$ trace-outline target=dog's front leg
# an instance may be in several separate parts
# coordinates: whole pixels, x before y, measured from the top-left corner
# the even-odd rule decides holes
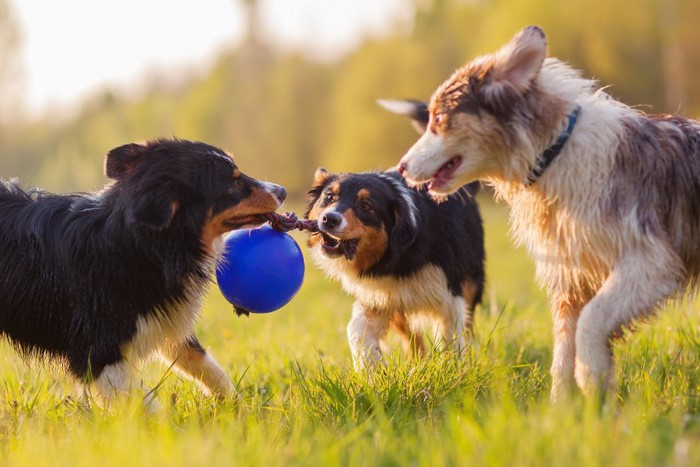
[[[602,394],[614,384],[612,377],[612,338],[621,337],[623,330],[632,326],[635,320],[652,315],[660,302],[678,292],[679,282],[683,269],[681,259],[659,239],[642,246],[647,248],[629,253],[618,261],[596,295],[582,310],[576,331],[576,348],[575,377],[577,385],[587,395]]]
[[[383,313],[374,309],[366,308],[360,303],[356,301],[353,306],[352,317],[347,327],[347,333],[353,360],[355,371],[371,370],[378,364],[385,364],[380,346],[380,340],[387,332],[390,322],[390,313]]]
[[[149,412],[154,413],[160,411],[160,405],[155,398],[155,394],[151,391],[149,391],[141,385],[141,388],[134,388],[132,384],[133,364],[128,360],[124,359],[116,363],[105,366],[92,384],[94,392],[90,391],[85,396],[95,396],[95,399],[98,404],[107,408],[112,400],[119,396],[128,394],[135,389],[144,391],[144,407]]]
[[[206,351],[201,345],[195,336],[190,336],[186,341],[173,345],[165,346],[160,349],[161,357],[169,364],[173,364],[175,369],[200,383],[207,391],[221,400],[237,395],[236,389],[222,368]]]
[[[582,308],[592,295],[590,291],[575,290],[554,294],[552,301],[552,309],[554,344],[552,362],[550,372],[552,379],[552,384],[550,396],[551,401],[556,403],[568,394],[574,386],[574,375],[576,352],[576,346],[575,342],[577,322]]]

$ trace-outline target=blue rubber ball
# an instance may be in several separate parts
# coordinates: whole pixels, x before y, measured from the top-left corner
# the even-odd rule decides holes
[[[289,302],[301,288],[305,271],[304,259],[299,246],[293,238],[285,233],[277,231],[266,225],[255,229],[234,231],[226,237],[224,252],[218,263],[216,273],[218,286],[225,298],[235,306],[256,313],[266,313],[277,310]]]

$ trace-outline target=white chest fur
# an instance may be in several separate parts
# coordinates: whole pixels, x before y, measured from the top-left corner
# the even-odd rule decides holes
[[[344,289],[356,298],[364,307],[374,309],[378,311],[385,310],[392,312],[396,310],[400,310],[408,314],[433,310],[441,310],[452,304],[453,298],[449,291],[445,275],[440,268],[433,265],[426,265],[409,277],[394,277],[390,276],[376,277],[359,277],[350,269],[345,261],[341,259],[329,259],[322,254],[318,248],[313,248],[312,254],[314,261],[332,278],[340,281]]]

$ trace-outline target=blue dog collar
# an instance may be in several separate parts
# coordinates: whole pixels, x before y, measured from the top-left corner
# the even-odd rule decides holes
[[[539,157],[535,165],[530,171],[526,184],[528,186],[534,184],[560,153],[570,136],[577,122],[581,109],[581,105],[578,105],[568,114],[567,119],[568,121],[566,129],[561,133],[553,145],[546,149]]]

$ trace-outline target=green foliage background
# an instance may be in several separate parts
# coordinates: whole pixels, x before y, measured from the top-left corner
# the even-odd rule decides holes
[[[326,64],[302,54],[281,53],[255,29],[246,42],[223,53],[211,73],[187,79],[158,75],[150,76],[144,97],[131,100],[114,89],[92,97],[73,118],[51,113],[31,124],[7,124],[0,127],[0,177],[19,177],[28,183],[56,191],[91,190],[102,186],[102,158],[109,149],[125,142],[169,136],[203,140],[233,152],[242,168],[253,175],[283,183],[293,195],[303,194],[318,164],[335,171],[379,170],[393,165],[417,137],[405,122],[377,107],[376,98],[426,98],[455,69],[477,55],[495,50],[526,24],[540,24],[548,35],[550,54],[562,58],[597,79],[615,96],[648,112],[681,112],[690,116],[700,114],[700,60],[700,2],[696,0],[420,0],[405,0],[405,8],[415,13],[410,25],[397,20],[381,39],[369,39],[351,53]]]

